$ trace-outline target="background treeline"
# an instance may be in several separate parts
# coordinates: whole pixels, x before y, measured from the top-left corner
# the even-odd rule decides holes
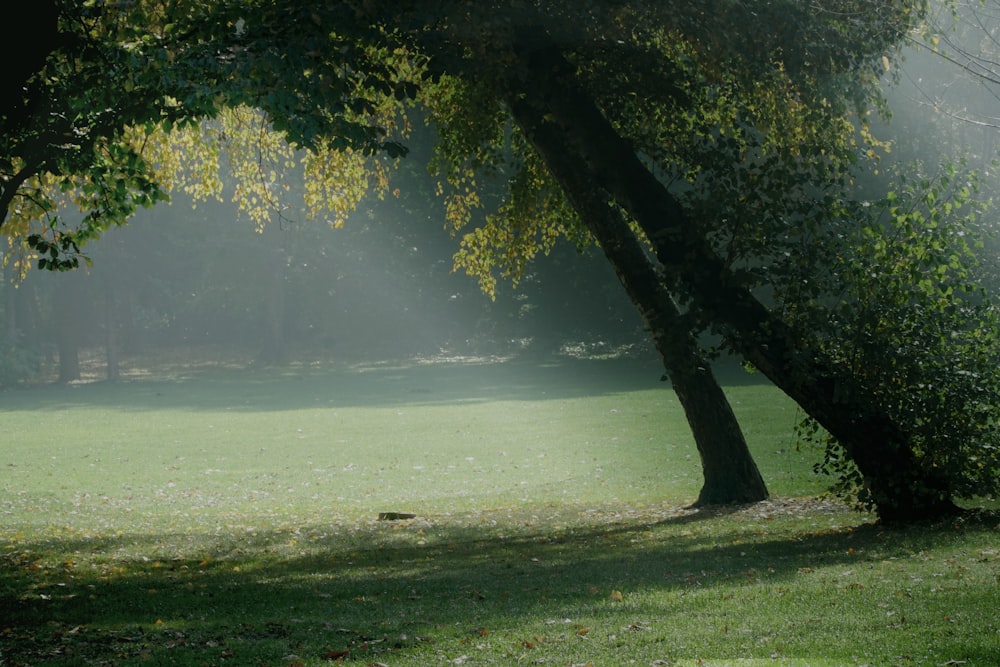
[[[174,193],[172,203],[141,211],[129,225],[109,231],[100,242],[85,248],[94,265],[65,273],[32,270],[16,285],[11,266],[0,290],[4,345],[0,383],[8,385],[45,376],[70,381],[80,378],[80,358],[97,359],[112,380],[123,363],[142,363],[143,358],[179,357],[198,349],[227,349],[232,357],[274,363],[307,359],[392,359],[421,355],[553,354],[568,345],[602,352],[646,349],[641,321],[599,250],[561,243],[548,256],[540,257],[517,286],[501,280],[494,301],[481,292],[475,279],[453,270],[453,255],[459,243],[445,228],[444,215],[416,159],[397,175],[393,194],[364,201],[345,227],[333,230],[322,222],[305,221],[292,210],[275,208],[274,220],[260,232],[228,202],[193,202],[183,193]]]

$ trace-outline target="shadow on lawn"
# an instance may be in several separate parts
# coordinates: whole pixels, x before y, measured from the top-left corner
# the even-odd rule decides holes
[[[332,526],[256,535],[246,540],[228,537],[171,555],[171,545],[192,545],[185,535],[154,535],[22,544],[5,554],[0,582],[0,626],[5,665],[94,664],[135,664],[183,656],[181,664],[287,664],[292,656],[336,658],[340,650],[363,662],[388,659],[395,650],[430,650],[435,642],[467,642],[488,635],[514,639],[528,625],[549,624],[572,633],[578,619],[627,614],[632,622],[669,624],[671,615],[694,614],[743,586],[763,583],[766,592],[824,566],[862,567],[890,559],[902,559],[952,541],[961,531],[939,526],[922,529],[888,529],[868,524],[807,534],[789,531],[773,535],[747,532],[731,522],[725,529],[687,530],[715,514],[705,512],[649,523],[592,525],[549,534],[519,528],[509,535],[475,526],[454,526],[421,521],[370,524],[345,531]],[[995,516],[969,529],[996,530]]]

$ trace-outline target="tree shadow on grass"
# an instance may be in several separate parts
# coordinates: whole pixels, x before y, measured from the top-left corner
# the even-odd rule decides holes
[[[855,573],[882,567],[884,576],[907,580],[906,561],[959,542],[967,531],[997,531],[996,516],[972,525],[891,529],[867,523],[805,530],[745,508],[733,518],[694,512],[651,521],[600,521],[557,527],[464,522],[443,518],[344,526],[317,526],[236,536],[149,535],[22,542],[5,550],[0,586],[0,624],[5,664],[221,664],[289,664],[293,657],[359,660],[361,664],[423,654],[452,659],[489,642],[530,645],[545,633],[547,646],[562,658],[586,629],[596,639],[599,624],[651,631],[631,648],[638,654],[654,650],[657,633],[667,632],[684,618],[712,619],[726,608],[734,625],[746,622],[766,605],[793,604],[831,626],[884,601],[885,592],[854,585]],[[986,650],[960,635],[932,638],[940,655],[962,655],[973,664],[988,664]],[[983,609],[991,590],[962,585],[951,592],[954,604]],[[790,591],[816,596],[816,600],[776,599]],[[835,640],[851,645],[851,636]]]

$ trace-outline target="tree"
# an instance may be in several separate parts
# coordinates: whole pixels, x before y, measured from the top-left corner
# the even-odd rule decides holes
[[[114,224],[123,224],[138,206],[151,206],[166,196],[141,150],[144,138],[156,130],[181,127],[250,101],[272,109],[275,124],[294,141],[325,136],[336,149],[381,150],[398,156],[406,151],[397,143],[385,140],[383,129],[363,119],[372,104],[366,93],[391,86],[395,80],[388,64],[373,59],[371,50],[383,40],[377,30],[353,20],[353,11],[347,5],[331,5],[324,17],[321,10],[302,7],[277,7],[273,15],[262,9],[258,17],[277,30],[257,41],[248,40],[243,29],[243,7],[182,2],[167,5],[139,2],[126,5],[81,4],[66,0],[52,0],[38,6],[59,11],[55,30],[46,30],[32,46],[33,53],[49,55],[40,69],[17,73],[11,85],[23,91],[17,102],[0,117],[0,226],[10,236],[20,238],[39,255],[42,268],[69,269],[79,266],[81,246]],[[86,212],[79,225],[70,226],[55,213],[67,199]],[[322,24],[338,24],[343,16],[361,32],[351,35],[332,35]],[[277,83],[296,78],[301,86],[292,97],[277,92]],[[289,26],[295,26],[294,50],[288,51]],[[253,59],[237,58],[240,52],[253,52]],[[310,67],[310,77],[302,78],[300,67]]]
[[[333,128],[302,112],[301,103],[327,105],[321,114],[331,114],[331,100],[320,100],[322,86],[283,97],[268,88],[288,72],[285,63],[292,62],[292,67],[306,67],[316,50],[308,51],[310,36],[297,33],[293,53],[285,53],[275,62],[274,49],[285,37],[281,23],[301,19],[318,28],[317,34],[323,37],[331,35],[321,29],[329,24],[344,30],[345,8],[332,8],[326,16],[317,10],[277,7],[274,14],[261,16],[261,25],[278,28],[271,32],[244,27],[236,14],[227,15],[225,9],[206,24],[210,27],[224,25],[239,44],[230,44],[222,34],[212,34],[216,54],[228,47],[253,55],[244,61],[250,64],[231,81],[233,88],[225,89],[230,105],[252,94],[256,103],[268,111],[277,128],[285,131],[289,138],[302,140],[321,154],[327,149],[320,137],[331,137],[333,148],[340,150],[351,147],[350,136],[366,153],[374,146],[396,155],[402,151],[394,142],[377,143],[378,129],[359,120],[377,115],[379,93],[391,101],[413,95],[412,84],[395,76],[383,63],[315,62],[326,71],[342,72],[354,67],[362,78],[344,86],[354,97],[345,104],[345,121]],[[750,502],[766,498],[767,492],[732,413],[690,333],[686,333],[667,360],[674,363],[687,353],[685,373],[671,372],[671,379],[684,398],[685,409],[698,423],[694,430],[708,475],[699,502]],[[102,229],[101,219],[122,219],[135,205],[125,193],[149,191],[150,197],[139,203],[150,203],[160,196],[154,181],[118,191],[118,210],[111,216],[107,210],[88,217],[76,231],[55,231],[49,239],[38,233],[27,236],[30,246],[42,253],[41,265],[50,268],[72,268],[78,261],[79,246]],[[214,115],[215,100],[204,100],[201,83],[183,91],[196,100],[189,108],[179,104],[169,122],[174,125],[196,115]],[[130,36],[122,18],[94,17],[113,39],[105,50],[115,54],[117,46]],[[363,22],[357,30],[368,35],[359,48],[347,41],[356,57],[379,48],[379,30]],[[699,402],[712,410],[694,410],[692,397],[707,392],[711,393]],[[172,40],[169,29],[162,32],[170,45],[167,51],[184,49]],[[149,94],[139,81],[129,81],[132,92]],[[269,358],[277,354],[273,341],[264,351]],[[193,60],[204,57],[202,47],[194,48]],[[334,45],[326,42],[318,53],[328,54]],[[159,25],[171,26],[167,17],[157,17]],[[151,72],[158,70],[158,63],[145,64]],[[43,209],[52,207],[42,197]],[[191,40],[191,29],[182,33]],[[273,295],[269,303],[279,303]],[[216,61],[210,69],[221,67]],[[180,92],[170,96],[178,100]],[[391,62],[392,56],[381,55]]]
[[[430,107],[430,121],[441,135],[436,163],[453,189],[449,209],[451,224],[458,230],[468,227],[472,208],[478,205],[483,190],[475,184],[478,170],[494,180],[503,169],[506,189],[494,213],[464,237],[456,263],[478,279],[486,293],[494,291],[496,270],[517,282],[536,253],[548,253],[557,237],[564,236],[582,244],[594,240],[615,269],[625,291],[638,310],[663,361],[666,372],[684,410],[701,459],[704,482],[695,505],[752,503],[768,498],[768,492],[734,414],[695,335],[691,321],[683,316],[670,293],[660,281],[657,266],[618,211],[608,206],[607,198],[586,184],[576,183],[575,191],[561,187],[551,179],[566,175],[557,161],[547,158],[543,165],[516,131],[506,125],[506,114],[497,106],[496,91],[483,90],[456,80],[446,80],[442,86],[427,86],[420,100]],[[572,208],[563,200],[563,190],[571,196]],[[468,163],[479,166],[469,171]]]
[[[143,90],[122,125],[146,118],[156,109],[170,120],[213,114],[219,107],[245,103],[262,109],[291,140],[309,149],[342,148],[348,143],[401,155],[399,144],[382,136],[384,101],[413,99],[422,88],[451,76],[484,92],[492,118],[509,113],[521,135],[565,193],[583,226],[602,242],[624,281],[635,246],[650,248],[656,259],[656,285],[646,269],[634,284],[648,287],[647,322],[684,322],[689,333],[707,326],[799,403],[832,436],[859,471],[866,496],[885,520],[906,520],[954,512],[954,497],[970,491],[926,449],[937,445],[916,436],[919,417],[887,409],[878,392],[825,344],[829,329],[811,330],[784,308],[816,303],[829,296],[803,280],[819,265],[809,245],[849,218],[852,179],[881,148],[869,131],[866,113],[879,103],[875,88],[907,31],[920,20],[921,3],[903,0],[887,3],[842,1],[818,11],[794,1],[778,1],[750,6],[738,2],[644,3],[490,2],[480,4],[372,1],[307,7],[279,2],[264,7],[227,3],[190,17],[181,12],[156,25],[177,26],[185,40],[170,41],[169,59],[151,58],[137,82]],[[164,73],[180,72],[170,105],[148,104]],[[999,486],[995,469],[987,468],[976,477],[979,491]],[[58,255],[62,245],[44,237],[39,248]],[[91,188],[115,192],[108,178],[98,178]],[[191,86],[204,69],[212,86]],[[775,291],[768,304],[758,296],[765,285]],[[597,212],[599,200],[614,207],[610,215]],[[777,291],[790,285],[799,292],[793,299]],[[152,191],[136,176],[137,192]],[[144,44],[142,34],[120,33]],[[972,447],[995,447],[989,439]],[[612,240],[630,240],[617,250]],[[569,224],[556,234],[580,228]]]
[[[624,287],[641,314],[663,360],[669,378],[687,417],[701,459],[704,481],[696,505],[725,504],[763,500],[768,496],[764,481],[750,453],[731,407],[705,359],[689,323],[682,315],[645,252],[622,218],[621,212],[609,206],[606,198],[563,161],[561,155],[536,139],[537,146],[549,157],[547,162],[554,175],[565,187],[583,221],[617,271]],[[523,110],[515,110],[514,115],[521,123],[534,125],[540,119],[531,117]]]
[[[833,434],[862,473],[870,497],[885,520],[909,519],[954,511],[951,485],[940,472],[923,467],[908,443],[903,427],[875,408],[856,379],[813,346],[803,332],[795,330],[769,312],[729,270],[691,222],[679,202],[659,183],[588,98],[574,87],[570,66],[555,50],[526,48],[524,71],[546,73],[520,90],[546,91],[540,96],[524,95],[512,103],[526,106],[525,117],[533,113],[534,122],[526,128],[538,146],[551,151],[551,158],[576,167],[579,181],[605,190],[635,218],[653,244],[674,288],[686,293],[721,330],[727,341]]]
[[[631,135],[627,141],[609,119],[608,107],[597,107],[592,81],[585,78],[593,61],[580,62],[578,40],[565,47],[561,22],[531,21],[511,21],[495,30],[485,50],[501,65],[495,83],[519,125],[555,173],[565,170],[558,178],[579,211],[592,191],[603,191],[636,221],[657,252],[668,286],[678,292],[742,354],[791,396],[831,433],[860,471],[867,497],[885,519],[899,520],[954,512],[955,478],[938,469],[924,442],[916,443],[911,417],[893,414],[872,398],[873,388],[825,351],[813,332],[801,330],[769,309],[748,290],[753,285],[721,258],[704,225],[690,219],[688,208],[657,179],[636,151],[648,148]],[[918,7],[902,4],[875,9],[866,23],[839,24],[834,14],[812,24],[826,39],[809,43],[770,72],[762,62],[724,63],[740,74],[758,73],[789,101],[808,110],[812,123],[776,128],[766,125],[783,119],[765,104],[775,89],[749,87],[765,97],[762,105],[745,98],[729,109],[746,128],[727,140],[725,117],[709,140],[723,147],[716,154],[736,154],[752,162],[778,160],[779,184],[803,179],[816,189],[820,205],[809,204],[804,210],[815,218],[799,221],[802,228],[841,215],[841,204],[811,176],[824,173],[837,175],[834,184],[844,184],[858,153],[842,122],[847,112],[860,107],[879,67],[888,67],[885,51],[900,39]],[[786,4],[787,17],[768,15],[763,26],[747,15],[747,24],[772,28],[755,34],[767,48],[792,47],[784,28],[807,29],[807,19]],[[862,76],[853,89],[856,98],[827,99],[831,84],[853,74]],[[676,91],[691,83],[675,75],[666,79]],[[826,53],[815,68],[808,51],[817,47]],[[995,470],[980,478],[984,489],[996,484]],[[792,143],[805,142],[820,149],[810,155]],[[803,158],[806,154],[821,166],[815,170]],[[736,87],[735,96],[747,94]]]

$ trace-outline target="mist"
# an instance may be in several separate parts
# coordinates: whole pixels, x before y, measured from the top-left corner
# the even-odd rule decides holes
[[[994,37],[1000,33],[1000,14],[993,8],[973,2],[961,2],[956,4],[956,16],[938,2],[931,7],[929,21],[935,33],[927,35],[911,35],[902,48],[902,60],[889,66],[883,78],[883,87],[890,111],[890,118],[879,121],[880,133],[893,141],[892,157],[898,161],[917,160],[934,165],[945,160],[963,158],[974,168],[992,174],[993,161],[1000,157],[997,138],[1000,131],[1000,51]]]
[[[477,357],[627,355],[656,359],[638,314],[598,248],[579,249],[567,242],[535,260],[519,286],[501,278],[494,301],[483,293],[474,279],[453,270],[453,255],[460,241],[445,227],[443,205],[411,167],[400,186],[403,196],[366,200],[341,230],[285,211],[259,232],[232,204],[214,201],[194,203],[183,194],[173,194],[173,202],[139,212],[126,226],[113,229],[84,249],[93,266],[64,274],[33,270],[15,286],[10,279],[2,285],[4,335],[29,351],[22,368],[5,371],[11,377],[41,376],[70,382],[84,376],[114,378],[166,359],[177,363],[224,360],[228,363],[280,365],[295,362]],[[973,6],[954,32],[945,27],[944,56],[912,42],[884,76],[884,90],[892,116],[874,120],[876,136],[892,143],[885,165],[920,165],[930,173],[942,162],[962,159],[984,175],[987,189],[994,188],[1000,101],[997,78],[961,65],[960,53],[979,54],[988,65],[997,19]],[[995,245],[988,243],[986,253],[996,256]]]
[[[113,379],[156,363],[286,364],[325,360],[350,362],[416,358],[494,358],[649,354],[641,322],[605,259],[596,248],[581,250],[566,242],[535,261],[519,286],[501,279],[494,301],[481,291],[476,280],[452,268],[458,241],[446,228],[439,202],[430,197],[415,209],[412,196],[365,200],[343,228],[287,214],[259,231],[231,204],[215,201],[196,203],[176,193],[170,203],[140,211],[128,225],[113,229],[84,249],[93,265],[65,273],[32,270],[16,288],[4,284],[6,324],[45,359],[42,375],[72,381],[82,377]]]

